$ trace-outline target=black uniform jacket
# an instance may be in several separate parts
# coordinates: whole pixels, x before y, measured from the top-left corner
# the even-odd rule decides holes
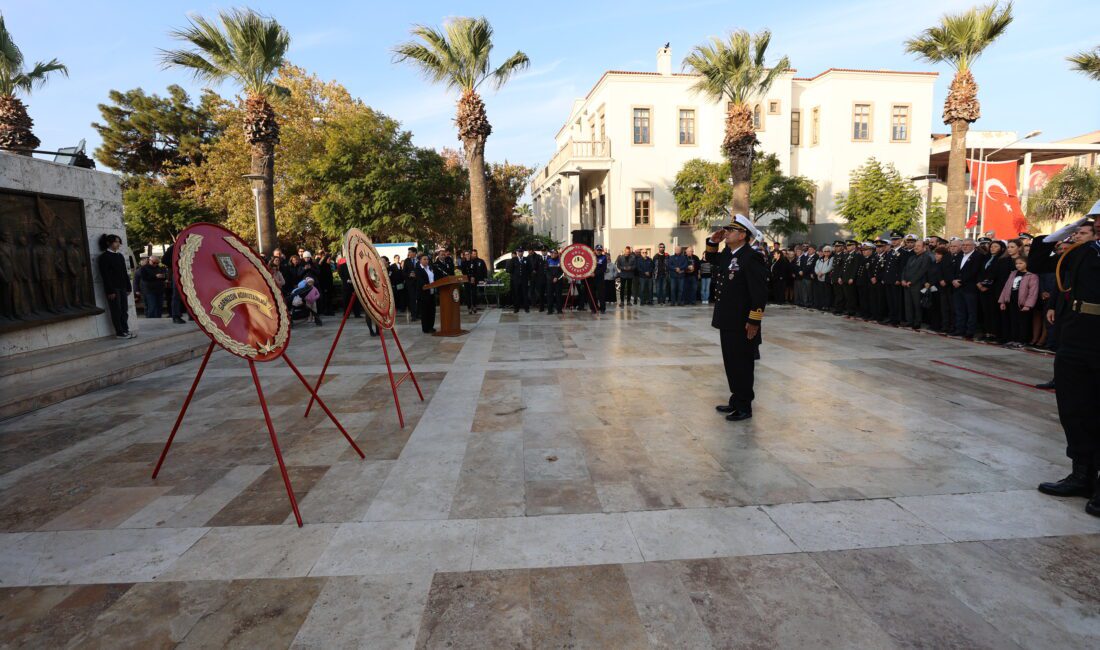
[[[707,240],[705,259],[712,264],[712,281],[715,285],[716,299],[712,320],[712,326],[719,329],[744,329],[746,322],[760,325],[768,295],[768,270],[764,258],[746,243],[734,253],[728,247],[718,253],[716,245]]]
[[[121,292],[128,293],[133,290],[127,269],[125,257],[121,254],[109,250],[101,253],[98,259],[98,265],[105,292],[109,294]]]

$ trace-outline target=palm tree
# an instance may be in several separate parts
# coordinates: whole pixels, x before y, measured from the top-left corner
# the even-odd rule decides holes
[[[32,133],[33,121],[28,115],[25,104],[15,96],[19,92],[28,94],[45,84],[49,75],[54,72],[60,72],[67,77],[68,69],[55,58],[46,63],[38,62],[29,70],[24,69],[24,57],[5,25],[4,18],[0,14],[0,149],[8,149],[30,157],[30,152],[39,146],[40,140]]]
[[[492,260],[487,188],[484,155],[485,142],[492,130],[486,114],[484,104],[477,91],[483,82],[488,81],[499,90],[514,74],[527,68],[530,62],[526,54],[518,50],[493,70],[490,64],[493,29],[485,18],[458,17],[445,21],[442,30],[420,25],[414,27],[410,32],[417,39],[394,47],[394,61],[412,63],[431,81],[460,91],[455,122],[458,129],[458,138],[463,144],[469,177],[473,244],[483,258]]]
[[[190,70],[198,80],[215,84],[230,78],[244,90],[244,134],[251,148],[251,177],[259,185],[258,208],[263,224],[258,243],[263,254],[268,255],[278,246],[276,228],[273,185],[274,177],[275,147],[279,142],[279,126],[270,100],[288,92],[274,83],[274,76],[283,64],[290,42],[289,33],[273,19],[249,10],[234,9],[220,12],[218,18],[220,26],[200,16],[192,16],[188,27],[170,32],[173,37],[191,45],[189,49],[160,51],[164,67],[182,67]]]
[[[951,143],[947,181],[946,228],[948,236],[963,235],[966,213],[966,138],[970,123],[980,118],[980,106],[977,96],[978,87],[971,72],[971,66],[987,47],[1003,34],[1013,19],[1011,1],[1003,5],[995,2],[989,5],[976,7],[959,14],[942,16],[939,25],[927,29],[917,36],[905,42],[905,50],[930,63],[948,62],[956,71],[946,98],[943,114],[944,123],[951,127]]]
[[[1083,51],[1067,58],[1075,70],[1083,73],[1094,80],[1100,81],[1100,45],[1089,51]]]
[[[738,30],[731,33],[726,41],[714,36],[708,44],[696,46],[683,62],[683,68],[700,76],[691,89],[714,100],[727,102],[725,129],[722,150],[730,163],[733,189],[732,208],[734,214],[749,215],[752,160],[756,139],[751,100],[767,93],[776,78],[790,67],[789,59],[784,55],[772,68],[765,67],[765,57],[771,36],[770,31],[764,30],[752,36],[746,30]]]

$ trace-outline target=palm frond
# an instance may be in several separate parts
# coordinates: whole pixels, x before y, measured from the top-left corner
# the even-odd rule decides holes
[[[5,71],[10,73],[20,71],[23,65],[24,60],[22,52],[15,42],[6,26],[3,16],[0,14],[0,71]]]
[[[966,71],[986,48],[1005,32],[1013,20],[1011,0],[1003,5],[999,2],[973,8],[963,13],[942,15],[939,24],[926,29],[917,36],[905,41],[905,51],[932,63],[947,62],[959,71]]]
[[[47,62],[36,62],[32,68],[28,70],[24,68],[25,62],[24,57],[20,49],[16,44],[7,28],[2,15],[0,15],[0,95],[13,96],[19,91],[28,94],[37,88],[41,88],[45,84],[52,73],[59,72],[68,77],[68,68],[55,58]]]
[[[517,52],[495,69],[491,69],[490,60],[493,31],[491,24],[485,18],[458,17],[450,19],[439,29],[423,25],[415,25],[410,32],[414,39],[395,46],[393,50],[393,61],[397,63],[406,62],[415,66],[428,79],[434,83],[443,83],[449,88],[465,91],[475,91],[484,81],[491,79],[496,88],[500,88],[509,78],[529,65],[529,60],[523,52]]]
[[[190,45],[187,49],[161,51],[161,63],[166,67],[180,67],[189,69],[198,80],[216,84],[227,78],[233,78],[248,95],[272,96],[276,91],[271,81],[284,61],[290,44],[290,35],[277,21],[252,10],[234,9],[220,12],[216,22],[199,15],[189,16],[189,26],[169,32],[171,36]]]
[[[790,67],[789,59],[784,55],[777,64],[769,67],[766,63],[767,49],[772,34],[767,30],[763,30],[754,35],[744,30],[735,30],[725,39],[713,36],[708,43],[696,46],[683,62],[683,68],[697,74],[699,78],[692,87],[693,92],[707,96],[716,101],[727,99],[735,104],[748,102],[751,97],[766,93],[773,84],[776,78]]]
[[[1100,46],[1099,46],[1090,51],[1084,51],[1066,58],[1072,65],[1073,69],[1082,73],[1094,80],[1100,81]]]

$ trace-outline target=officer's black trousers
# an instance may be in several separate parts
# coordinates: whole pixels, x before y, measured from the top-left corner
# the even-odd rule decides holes
[[[529,309],[528,296],[528,288],[525,281],[518,276],[512,276],[511,294],[513,305],[513,309],[517,312],[521,309]]]
[[[422,331],[425,333],[430,333],[434,331],[436,315],[436,298],[428,292],[423,292],[418,301]]]
[[[562,295],[563,285],[567,282],[564,277],[555,282],[548,279],[546,304],[547,312],[552,314],[556,311],[562,314],[563,299]]]
[[[720,337],[725,371],[731,395],[729,405],[741,411],[751,412],[751,408],[754,397],[754,364],[758,344],[747,339],[745,330],[742,328],[720,329]]]
[[[903,295],[903,288],[899,285],[889,285],[885,287],[888,312],[887,317],[890,323],[898,324],[901,322],[904,310]]]
[[[860,307],[860,315],[865,319],[870,319],[873,315],[873,306],[874,302],[872,297],[874,290],[873,285],[862,285],[857,287],[858,293],[858,300]]]
[[[848,315],[856,315],[860,307],[857,288],[854,284],[849,284],[845,283],[843,286],[844,290],[844,298],[846,313]]]
[[[871,302],[870,310],[872,319],[879,321],[885,320],[888,315],[886,299],[887,288],[881,284],[877,282],[871,286],[869,298]]]
[[[1067,456],[1076,461],[1100,465],[1100,409],[1097,405],[1097,397],[1100,393],[1100,354],[1071,350],[1061,347],[1055,357],[1054,370],[1058,413],[1067,441]],[[1092,319],[1100,321],[1096,316]]]

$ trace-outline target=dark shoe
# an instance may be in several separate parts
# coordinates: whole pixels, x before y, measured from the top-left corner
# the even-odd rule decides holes
[[[1086,503],[1085,512],[1090,515],[1097,517],[1100,517],[1100,487],[1097,488],[1092,498]]]
[[[720,413],[728,414],[733,412],[737,409],[730,405],[726,404],[724,405],[719,405],[715,407],[716,411]]]
[[[1071,474],[1059,481],[1042,483],[1038,486],[1038,490],[1045,494],[1060,497],[1071,497],[1076,496],[1093,497],[1093,501],[1098,501],[1095,494],[1097,479],[1097,468],[1078,461],[1073,461]]]
[[[172,319],[172,322],[176,324],[186,324],[184,320],[181,318],[177,317]]]
[[[1048,380],[1049,381],[1035,385],[1035,388],[1042,389],[1046,389],[1050,390],[1055,389],[1055,379]]]
[[[752,415],[751,411],[744,411],[735,409],[727,415],[725,419],[728,421],[740,421],[750,419]]]

